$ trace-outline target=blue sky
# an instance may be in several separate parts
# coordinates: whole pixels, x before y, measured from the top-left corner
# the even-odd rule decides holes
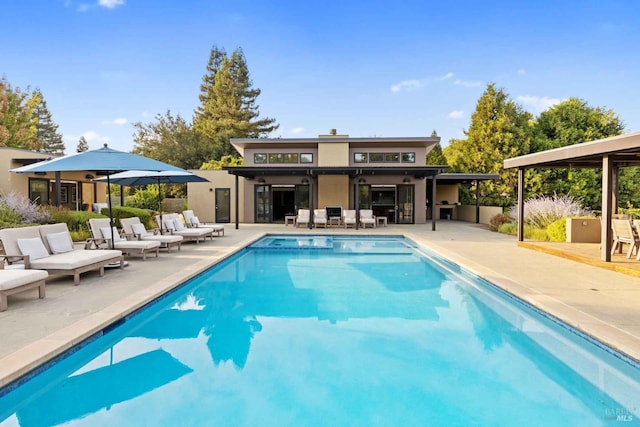
[[[639,0],[491,1],[326,1],[105,0],[4,0],[0,30],[0,72],[15,87],[41,90],[70,154],[83,134],[93,149],[107,142],[111,147],[127,151],[133,149],[134,122],[148,123],[168,110],[190,120],[198,103],[199,89],[213,44],[232,52],[237,47],[243,48],[255,87],[263,90],[258,100],[262,117],[274,117],[281,126],[272,137],[315,137],[334,128],[353,137],[388,136],[427,136],[436,129],[445,147],[450,139],[463,137],[476,103],[488,83],[494,82],[534,115],[556,102],[572,97],[582,98],[591,105],[613,109],[624,122],[628,132],[640,130],[640,54]]]

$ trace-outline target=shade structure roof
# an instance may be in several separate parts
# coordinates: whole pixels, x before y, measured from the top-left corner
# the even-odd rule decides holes
[[[443,173],[436,176],[436,178],[439,183],[450,184],[462,184],[469,183],[475,181],[479,181],[496,180],[500,179],[500,175],[496,174],[472,173]]]
[[[504,168],[545,168],[549,167],[566,168],[601,168],[603,157],[608,156],[617,166],[640,166],[640,131],[589,142],[582,143],[507,159],[504,162]]]
[[[398,167],[320,167],[316,166],[310,167],[245,167],[222,167],[231,174],[251,179],[257,176],[307,176],[314,177],[320,175],[348,175],[352,178],[364,175],[401,175],[412,176],[416,178],[423,178],[438,175],[448,168],[448,166],[428,166]]]
[[[209,180],[187,171],[180,170],[176,171],[159,171],[132,170],[117,173],[109,176],[109,183],[125,186],[135,186],[155,184],[175,184],[191,182],[209,182]],[[98,182],[107,182],[106,176],[92,180]]]
[[[92,171],[101,172],[105,175],[109,175],[115,172],[131,170],[160,171],[170,170],[177,171],[183,171],[184,169],[156,160],[134,154],[111,149],[106,145],[102,148],[74,154],[40,162],[16,168],[11,171],[19,173],[36,172],[77,171]]]

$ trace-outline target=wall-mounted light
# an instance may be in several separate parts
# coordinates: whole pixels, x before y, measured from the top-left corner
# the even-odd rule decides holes
[[[46,172],[34,172],[35,175],[44,175],[42,176],[46,175]]]
[[[95,178],[94,175],[90,174],[87,174],[86,173],[85,178],[89,180],[93,180]]]
[[[213,192],[213,188],[209,188],[209,191],[212,192]]]
[[[264,184],[266,181],[265,179],[261,177],[261,178],[258,179],[258,181],[260,184]]]
[[[307,178],[303,178],[301,182],[303,182],[301,183],[305,185],[309,184],[309,180]]]
[[[361,178],[357,181],[361,184],[367,183],[365,182],[367,181],[363,178]]]
[[[403,178],[402,182],[405,183],[410,183],[411,181],[412,180],[408,177],[404,177],[406,178]]]

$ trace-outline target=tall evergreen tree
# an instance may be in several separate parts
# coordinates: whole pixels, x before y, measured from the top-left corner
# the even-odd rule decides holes
[[[64,154],[65,148],[62,135],[57,132],[58,126],[53,120],[44,98],[39,90],[35,90],[39,97],[40,101],[34,110],[34,115],[37,119],[37,123],[36,127],[37,131],[36,135],[42,143],[41,151],[46,153],[57,154]]]
[[[444,155],[441,147],[438,142],[426,156],[426,164],[429,165],[441,166],[442,165],[448,165],[447,159]]]
[[[40,95],[36,92],[30,94],[17,88],[13,88],[5,77],[0,78],[0,146],[14,147],[32,150],[38,150],[43,146],[37,135],[37,119],[33,112],[40,101]]]
[[[517,185],[517,171],[503,169],[503,163],[504,159],[529,153],[531,131],[529,123],[533,117],[513,101],[503,89],[496,89],[495,84],[491,83],[477,102],[476,109],[472,115],[469,130],[465,131],[466,139],[451,139],[449,146],[445,148],[444,153],[453,172],[486,173],[499,174],[501,178],[496,182],[491,181],[482,186],[481,203],[486,204],[507,207],[513,204],[517,198],[516,191]],[[470,202],[473,196],[462,191],[463,202]]]
[[[236,49],[231,56],[226,55],[225,51],[214,46],[212,50],[207,68],[207,73],[203,78],[200,96],[201,104],[194,114],[194,127],[205,139],[214,142],[213,160],[218,160],[225,155],[238,156],[237,152],[229,143],[230,138],[250,137],[255,138],[264,137],[279,127],[273,118],[259,118],[259,111],[256,101],[261,91],[253,86],[244,54],[241,48]]]
[[[85,137],[83,136],[81,136],[79,140],[78,144],[76,148],[76,152],[79,153],[83,152],[88,151],[89,148],[88,143]]]

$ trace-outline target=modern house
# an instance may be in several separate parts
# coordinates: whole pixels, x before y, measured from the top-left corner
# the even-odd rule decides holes
[[[344,209],[372,209],[376,217],[385,217],[388,223],[405,224],[421,224],[438,219],[461,219],[473,221],[481,219],[477,210],[460,206],[458,202],[458,185],[463,182],[497,179],[495,175],[469,174],[443,174],[449,167],[441,165],[426,165],[426,154],[441,141],[439,137],[383,137],[352,138],[347,135],[339,135],[333,130],[327,135],[321,135],[317,138],[285,138],[232,139],[231,143],[244,159],[244,166],[227,167],[222,171],[192,171],[209,179],[211,184],[188,184],[188,204],[206,220],[220,222],[267,223],[284,223],[286,218],[303,208],[310,209],[340,207]],[[447,177],[439,184],[440,176]]]

